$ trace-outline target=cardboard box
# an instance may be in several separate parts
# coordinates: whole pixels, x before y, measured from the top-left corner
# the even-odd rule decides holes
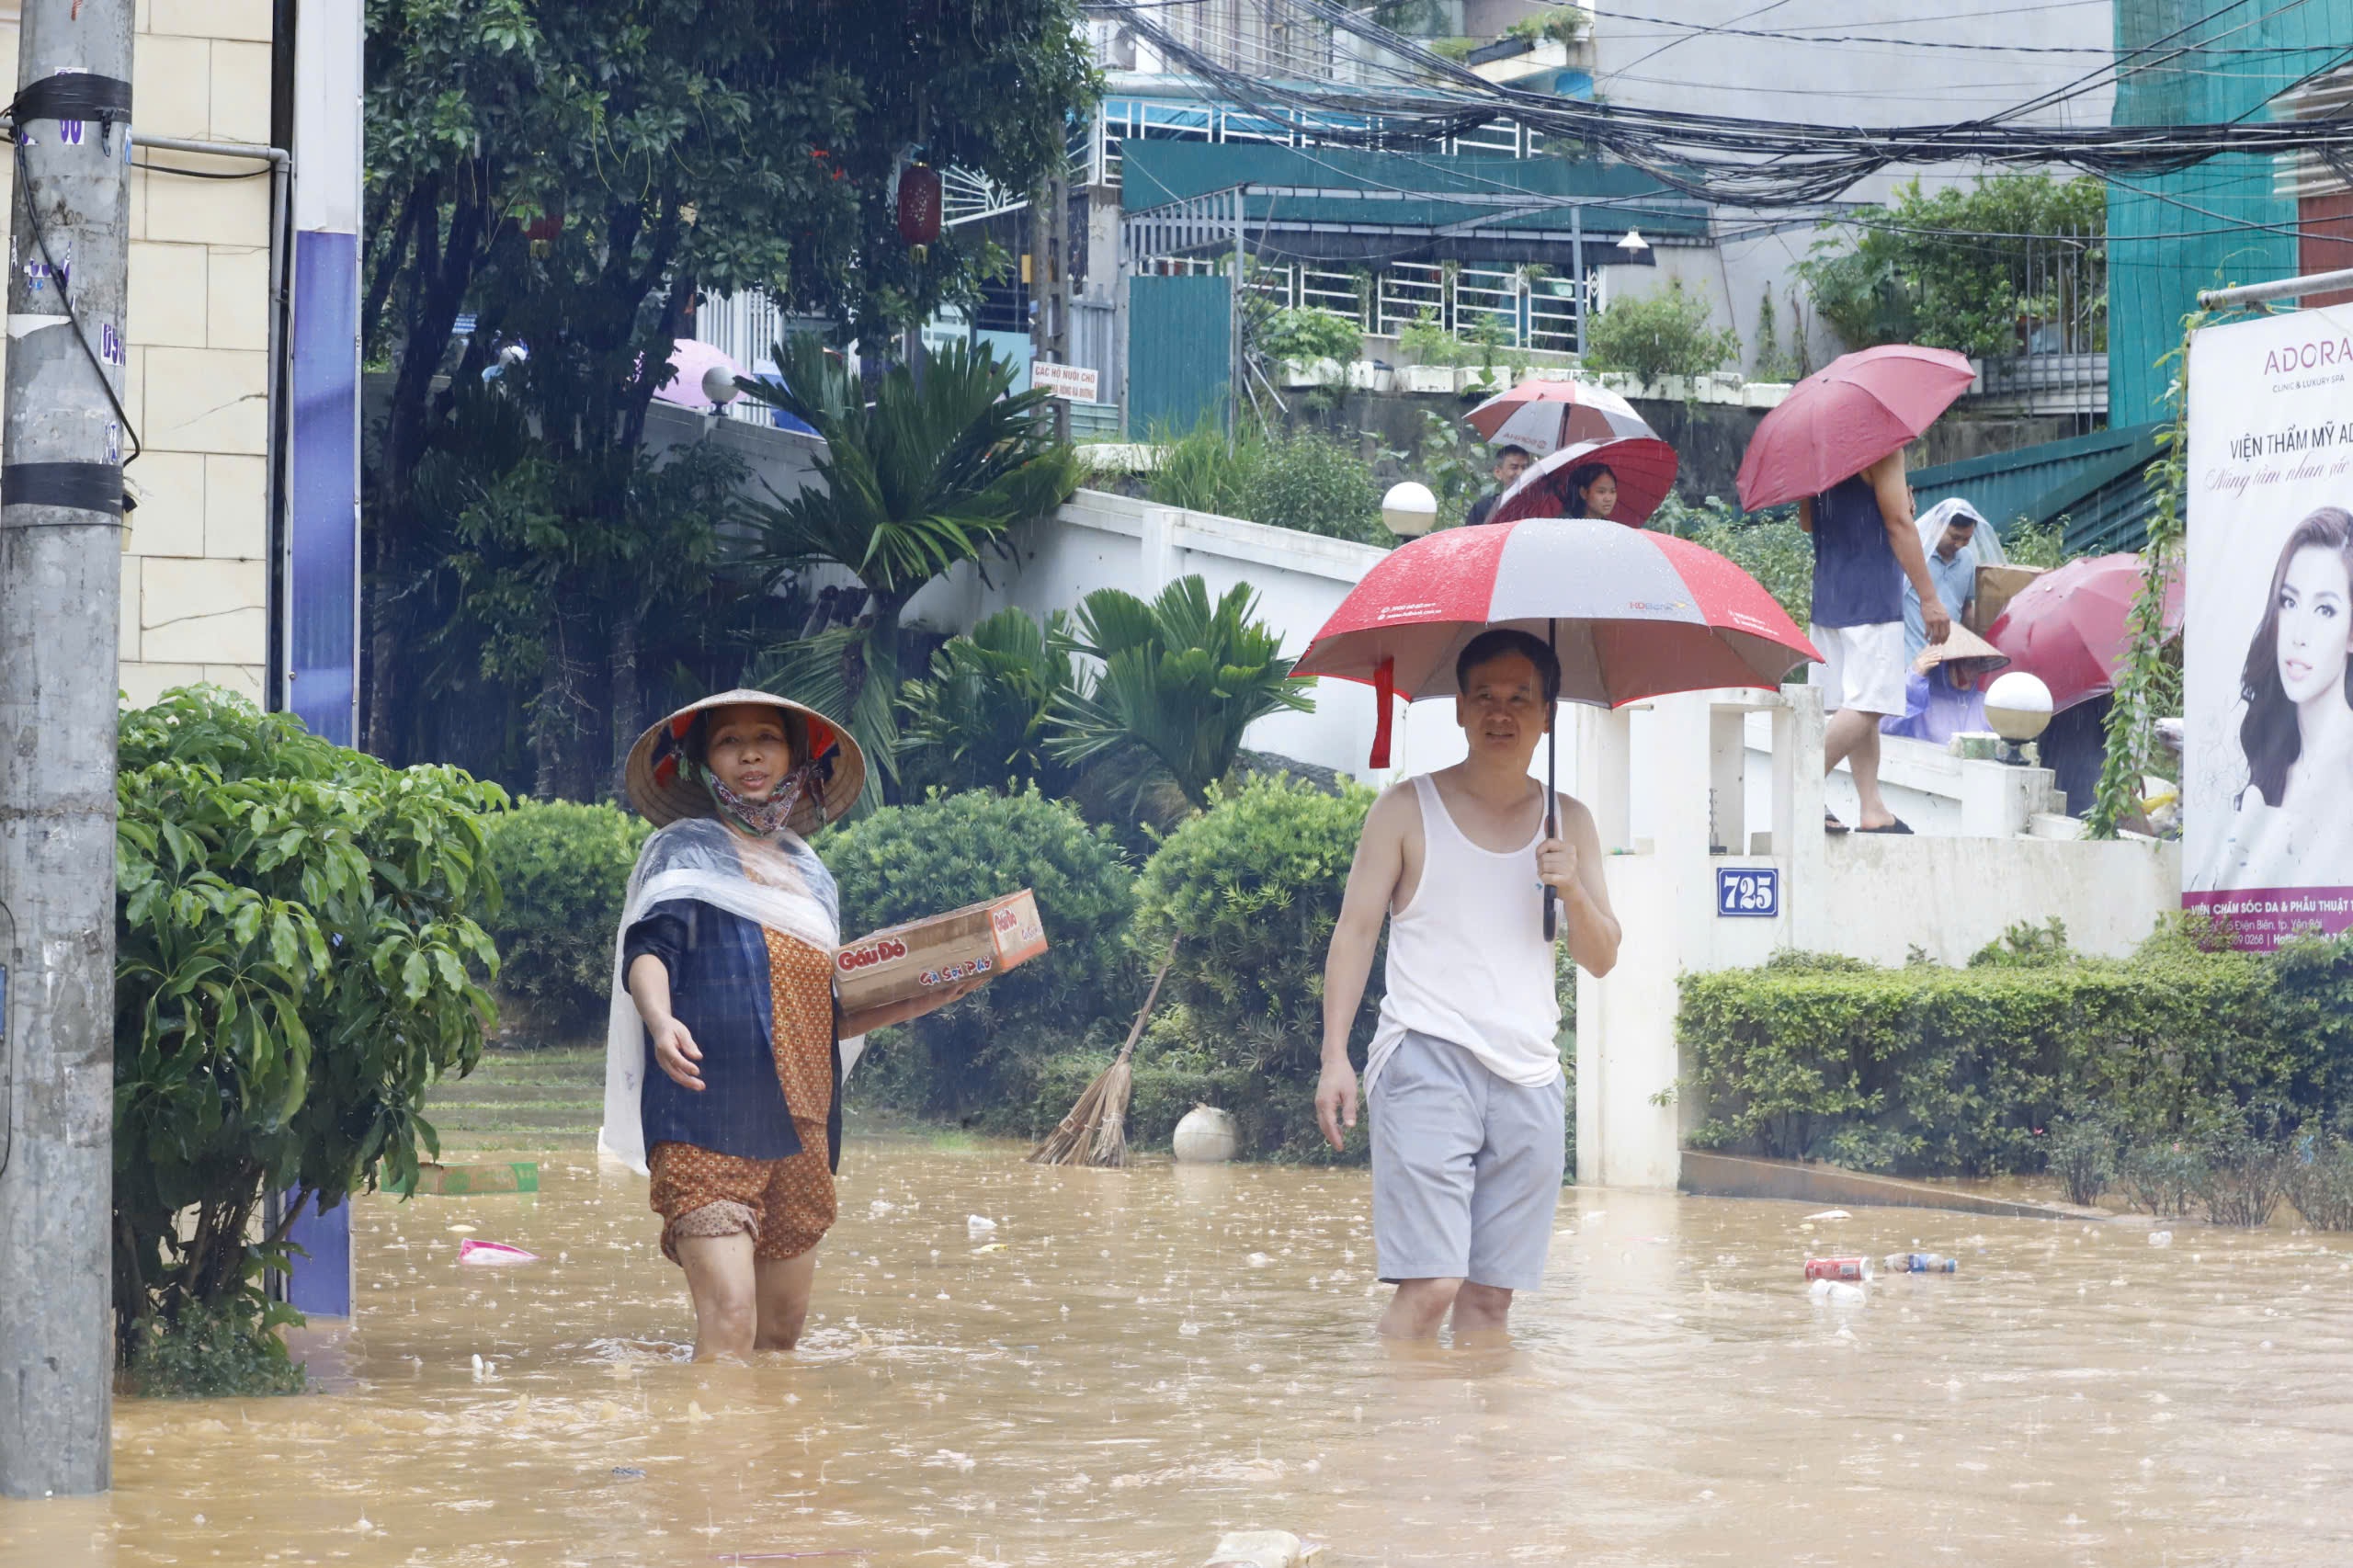
[[[976,975],[991,978],[1046,951],[1048,943],[1033,894],[1028,889],[919,921],[879,930],[841,948],[836,954],[836,986],[843,1010],[852,1013],[907,999]]]
[[[1973,600],[1965,622],[1969,630],[1983,636],[2007,608],[2011,599],[2041,574],[2045,568],[2022,566],[1982,564],[1977,568]]]

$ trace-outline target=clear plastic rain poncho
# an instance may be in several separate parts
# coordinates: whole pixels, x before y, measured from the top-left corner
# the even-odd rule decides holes
[[[639,1100],[646,1072],[660,1070],[651,1062],[644,1027],[622,974],[622,945],[627,930],[655,904],[670,900],[695,899],[831,954],[839,945],[838,894],[834,879],[807,842],[788,830],[765,840],[748,840],[711,817],[682,818],[653,833],[640,852],[616,937],[608,1040],[605,1109],[598,1147],[642,1173],[647,1169]],[[860,1038],[840,1042],[845,1076],[863,1044]]]

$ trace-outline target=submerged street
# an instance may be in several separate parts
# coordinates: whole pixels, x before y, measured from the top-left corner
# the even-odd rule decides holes
[[[2353,1239],[2174,1224],[2171,1246],[2151,1246],[2145,1222],[2081,1225],[1888,1210],[1809,1224],[1802,1206],[1574,1189],[1564,1192],[1547,1291],[1522,1303],[1512,1350],[1381,1354],[1365,1342],[1377,1312],[1364,1175],[1249,1166],[1039,1169],[1010,1145],[854,1132],[844,1165],[842,1222],[824,1245],[809,1342],[751,1369],[686,1365],[691,1322],[675,1271],[656,1253],[642,1180],[569,1153],[548,1157],[538,1196],[359,1201],[360,1318],[347,1339],[311,1358],[322,1392],[290,1400],[120,1403],[112,1497],[0,1507],[0,1562],[683,1565],[791,1559],[883,1564],[1161,1564],[1199,1562],[1225,1528],[1283,1528],[1325,1543],[1325,1564],[1869,1562],[2296,1564],[2353,1559],[2353,1522],[2343,1508],[2353,1437]],[[1816,1303],[1800,1277],[1804,1257],[1917,1246],[1959,1256],[1959,1274],[1878,1281],[1859,1306]],[[466,1234],[531,1248],[545,1261],[513,1268],[458,1267]]]

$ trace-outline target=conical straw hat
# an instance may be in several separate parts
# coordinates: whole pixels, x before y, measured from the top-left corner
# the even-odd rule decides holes
[[[1972,677],[1979,677],[2011,663],[2010,657],[1955,620],[1951,625],[1947,642],[1925,646],[1914,660],[1914,670],[1923,674],[1938,664],[1953,664],[1960,674]]]
[[[707,787],[688,767],[686,742],[698,716],[710,710],[743,704],[767,705],[784,711],[795,755],[795,767],[815,756],[820,761],[818,775],[790,819],[790,829],[804,835],[844,814],[858,798],[864,787],[866,766],[860,747],[847,731],[812,708],[762,690],[741,688],[710,696],[682,708],[648,728],[631,748],[624,776],[630,803],[657,827],[686,817],[716,816],[717,807]]]

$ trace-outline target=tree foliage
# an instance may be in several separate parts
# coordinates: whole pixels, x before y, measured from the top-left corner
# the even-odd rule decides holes
[[[660,538],[632,562],[648,408],[699,300],[751,288],[879,346],[1003,261],[973,230],[946,233],[919,257],[894,233],[893,174],[908,153],[1024,191],[1066,153],[1067,122],[1093,91],[1072,0],[976,0],[963,6],[842,6],[803,0],[368,0],[367,185],[362,330],[369,357],[390,363],[392,386],[367,472],[369,611],[367,741],[380,756],[415,756],[433,695],[403,676],[442,605],[419,584],[442,570],[413,488],[427,456],[474,443],[483,371],[519,410],[521,473],[483,478],[528,515],[525,571],[551,584],[522,616],[487,592],[477,608],[508,637],[551,646],[528,702],[541,788],[586,792],[646,718],[640,629],[658,619],[709,634],[690,663],[744,659],[730,626],[646,597],[648,559],[690,559]],[[597,757],[586,777],[558,777],[552,757]],[[454,340],[461,312],[476,319],[462,345]]]
[[[2105,187],[2091,176],[2062,180],[2036,175],[2006,175],[1927,192],[1914,179],[1885,206],[1867,207],[1826,223],[1810,258],[1799,267],[1820,316],[1852,349],[1904,341],[1984,357],[2020,352],[2020,324],[2065,319],[2094,326],[2097,347],[2105,343]]]
[[[805,335],[777,346],[787,385],[745,382],[746,391],[809,423],[827,443],[815,486],[751,506],[761,538],[761,561],[772,570],[835,565],[854,574],[869,595],[865,615],[824,644],[781,650],[770,668],[778,688],[845,719],[880,767],[870,775],[870,793],[894,776],[899,739],[897,638],[903,609],[918,589],[954,566],[1002,548],[1012,527],[1054,509],[1075,490],[1080,470],[1074,451],[1056,441],[1048,394],[1041,388],[1011,394],[1014,367],[990,351],[951,347],[933,358],[920,381],[901,366],[881,379],[870,404],[840,363]]]
[[[495,971],[495,950],[474,916],[498,901],[484,858],[483,814],[505,805],[504,791],[447,767],[399,770],[314,737],[290,715],[263,715],[239,697],[192,687],[123,717],[119,740],[114,1152],[115,1290],[119,1333],[126,1351],[155,1320],[172,1321],[190,1306],[261,1311],[257,1274],[286,1227],[255,1247],[247,1236],[266,1193],[294,1192],[288,1221],[307,1204],[324,1210],[387,1175],[407,1179],[438,1140],[418,1108],[429,1082],[474,1064],[492,1007],[482,983]]]
[[[1051,752],[1065,762],[1131,767],[1137,783],[1171,782],[1198,811],[1209,808],[1211,788],[1233,767],[1247,726],[1272,712],[1312,710],[1313,700],[1290,673],[1293,661],[1279,656],[1280,635],[1255,619],[1256,594],[1239,584],[1213,603],[1202,577],[1193,574],[1172,582],[1150,603],[1119,589],[1099,589],[1084,598],[1073,620],[1075,649],[1099,663],[1060,704]]]

